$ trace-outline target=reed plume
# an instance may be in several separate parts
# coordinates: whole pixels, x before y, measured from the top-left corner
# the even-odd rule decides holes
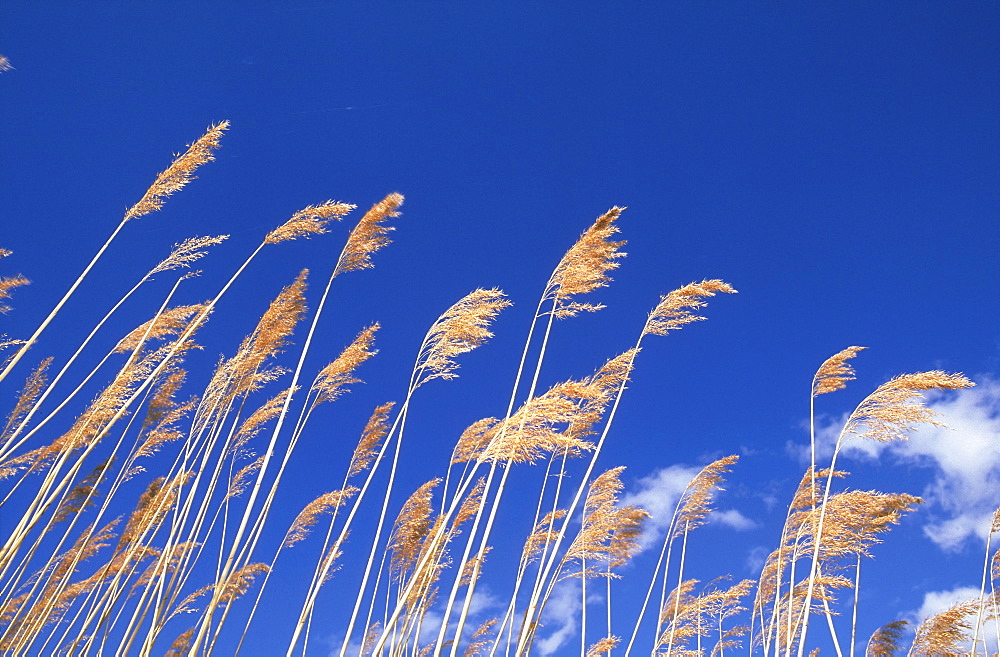
[[[952,390],[970,387],[976,385],[960,373],[951,374],[941,371],[929,371],[897,376],[882,385],[859,405],[849,419],[846,432],[882,442],[906,438],[906,434],[922,423],[943,426],[935,417],[937,413],[923,404],[923,392],[931,390]]]
[[[901,641],[910,622],[903,620],[896,620],[879,627],[871,636],[866,647],[866,657],[892,657],[901,647]]]
[[[347,392],[346,386],[362,381],[353,376],[353,371],[364,362],[378,352],[372,348],[375,333],[380,326],[376,323],[364,329],[348,347],[333,361],[321,370],[317,376],[312,388],[316,393],[315,404],[332,401]]]
[[[226,606],[247,592],[258,574],[269,572],[269,568],[266,564],[260,563],[250,563],[235,571],[231,574],[222,592],[219,597],[219,604]]]
[[[687,488],[681,500],[676,513],[676,518],[673,522],[673,531],[672,538],[676,538],[689,531],[702,525],[712,510],[712,503],[717,493],[723,490],[721,486],[725,476],[739,459],[738,455],[730,455],[705,466],[695,477]]]
[[[615,636],[608,636],[600,639],[587,649],[586,657],[598,657],[604,654],[611,654],[612,650],[620,643],[620,638]]]
[[[854,357],[866,347],[851,346],[830,357],[822,364],[813,377],[813,397],[846,388],[846,382],[855,379],[855,372],[852,366],[847,361]]]
[[[354,450],[348,468],[348,477],[352,477],[368,468],[375,458],[382,441],[389,432],[387,421],[389,415],[396,402],[388,402],[376,408],[363,429],[361,437]]]
[[[264,244],[273,244],[325,233],[327,224],[332,220],[340,220],[357,206],[329,200],[316,205],[310,205],[296,212],[283,224],[266,235]]]
[[[287,533],[282,547],[287,548],[306,538],[321,515],[343,506],[349,498],[360,489],[351,486],[341,490],[325,493],[306,505],[296,518]]]
[[[46,373],[53,360],[52,356],[48,357],[39,364],[26,379],[15,405],[7,417],[7,421],[3,429],[0,433],[0,438],[6,438],[13,429],[35,404],[46,385],[48,379]]]
[[[718,293],[732,294],[738,292],[732,286],[718,279],[712,279],[686,285],[661,297],[660,301],[649,314],[641,335],[667,335],[670,331],[677,330],[690,323],[705,320],[704,316],[698,315],[694,311],[706,306],[706,299]]]
[[[421,347],[414,373],[414,388],[436,378],[452,379],[458,376],[454,372],[460,366],[454,359],[459,355],[472,351],[494,335],[487,329],[500,311],[511,305],[501,290],[480,288],[473,291],[454,304],[439,317],[430,328]]]
[[[220,243],[231,237],[227,235],[219,235],[188,238],[174,245],[174,248],[168,256],[151,270],[148,275],[152,275],[180,268],[190,268],[191,264],[204,257],[207,253],[206,248]]]
[[[603,305],[577,302],[573,298],[607,285],[611,279],[607,272],[620,266],[618,260],[626,255],[618,249],[626,243],[609,239],[620,231],[615,222],[625,208],[613,207],[593,223],[563,256],[550,278],[542,300],[553,300],[552,314],[558,318],[572,317],[583,311],[595,311],[601,309]]]
[[[195,178],[193,174],[198,167],[214,159],[213,151],[219,147],[219,142],[223,133],[229,126],[228,120],[211,126],[206,133],[190,145],[184,153],[177,156],[168,168],[159,174],[140,200],[126,211],[123,223],[161,209],[166,198],[178,191]]]
[[[584,577],[613,576],[609,568],[623,565],[639,549],[638,540],[642,531],[642,525],[649,516],[647,512],[634,505],[618,508],[618,497],[624,487],[619,478],[624,467],[617,467],[603,473],[592,482],[584,507],[584,516],[580,531],[567,549],[563,562],[580,561],[581,569],[578,574]],[[601,570],[583,565],[594,561],[607,563],[607,569]]]
[[[433,489],[441,482],[440,477],[424,483],[413,493],[402,507],[389,540],[389,550],[392,554],[390,562],[390,570],[400,579],[415,564],[421,545],[431,526],[431,498]]]
[[[403,203],[404,197],[397,193],[391,193],[362,216],[349,236],[335,270],[335,274],[372,268],[371,255],[391,242],[386,234],[395,228],[383,225],[384,221],[399,216],[398,208]]]
[[[17,275],[10,277],[0,277],[0,299],[6,299],[11,298],[11,291],[15,288],[30,284],[28,279],[21,275]],[[4,304],[0,303],[0,314],[6,314],[12,309]]]
[[[957,603],[944,611],[932,615],[923,620],[917,628],[915,638],[907,655],[957,655],[966,653],[965,645],[970,639],[970,633],[973,629],[969,617],[976,613],[979,605],[979,600],[971,600]]]

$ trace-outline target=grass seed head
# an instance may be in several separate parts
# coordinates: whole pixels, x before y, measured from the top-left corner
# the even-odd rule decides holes
[[[357,206],[329,200],[317,205],[309,205],[293,214],[285,223],[267,234],[264,241],[265,244],[272,244],[325,233],[327,224],[332,220],[340,220]]]
[[[626,255],[618,249],[626,242],[610,240],[620,229],[614,222],[625,208],[613,207],[590,226],[564,255],[551,276],[546,289],[545,298],[552,299],[554,303],[552,311],[557,318],[571,317],[582,311],[595,311],[601,309],[603,305],[577,302],[572,299],[607,285],[611,280],[607,272],[620,266],[618,260]]]
[[[135,219],[160,209],[163,205],[166,198],[178,191],[196,177],[192,174],[198,167],[214,159],[213,151],[219,147],[219,142],[223,133],[229,126],[228,120],[211,126],[206,133],[188,147],[187,151],[177,157],[168,168],[158,175],[153,183],[138,202],[126,211],[123,221]]]

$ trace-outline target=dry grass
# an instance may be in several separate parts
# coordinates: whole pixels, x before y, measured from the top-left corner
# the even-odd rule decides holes
[[[158,210],[214,157],[228,122],[212,126],[158,176],[49,315],[27,338],[0,338],[8,353],[0,379],[16,373],[25,383],[9,400],[0,446],[4,515],[0,560],[0,646],[10,654],[254,654],[251,638],[259,629],[287,641],[288,655],[318,648],[309,641],[314,622],[342,637],[341,655],[524,655],[533,653],[554,594],[569,581],[580,587],[579,648],[580,656],[623,654],[723,655],[743,650],[781,657],[811,649],[810,618],[825,623],[837,654],[856,651],[861,561],[920,500],[904,493],[854,490],[842,485],[836,459],[849,440],[894,441],[937,419],[924,404],[924,392],[970,387],[964,376],[936,371],[902,375],[881,385],[850,414],[827,467],[813,461],[790,500],[785,524],[758,580],[704,585],[685,577],[686,561],[737,458],[728,456],[704,467],[678,501],[652,573],[625,568],[637,553],[649,513],[621,503],[623,467],[593,474],[645,338],[666,335],[700,320],[709,299],[736,291],[721,279],[691,283],[661,297],[636,333],[636,344],[588,375],[540,388],[546,347],[559,336],[556,321],[603,307],[585,296],[610,283],[624,243],[615,239],[622,207],[601,215],[566,252],[543,287],[508,399],[497,401],[497,416],[479,420],[435,454],[416,454],[403,444],[406,422],[426,383],[457,379],[461,356],[492,339],[492,322],[511,303],[499,289],[476,289],[440,314],[417,350],[401,403],[387,402],[374,409],[349,460],[328,466],[330,477],[290,523],[277,512],[299,440],[318,440],[327,432],[312,426],[315,408],[345,396],[375,352],[376,323],[364,328],[329,364],[310,374],[307,361],[331,286],[340,275],[372,268],[374,255],[387,244],[404,197],[394,192],[374,204],[351,231],[321,293],[310,292],[304,270],[276,296],[248,337],[225,347],[229,353],[203,381],[191,380],[183,361],[198,348],[193,338],[262,248],[296,238],[319,236],[356,206],[333,201],[307,206],[268,234],[223,287],[200,303],[178,306],[170,301],[191,265],[227,236],[185,239],[120,299],[66,361],[43,358],[33,368],[19,364],[127,222]],[[923,621],[910,648],[911,654],[955,654],[996,629],[998,559],[987,546],[981,597]],[[148,319],[124,335],[111,335],[104,322],[154,274],[177,277],[168,299],[149,301]],[[820,364],[808,394],[811,418],[817,396],[843,389],[855,376],[851,361],[863,348],[850,346]],[[894,620],[871,636],[866,653],[889,656],[905,644],[904,622]],[[473,619],[472,600],[484,575],[507,607],[498,618]],[[531,472],[533,509],[512,508],[504,493],[512,470]],[[615,610],[623,575],[647,596],[638,617],[627,621]],[[267,619],[274,579],[282,578],[282,605],[299,609],[295,625],[277,628]],[[81,370],[76,358],[91,345],[104,345],[108,355],[70,392],[60,382]],[[403,502],[396,477],[401,467],[424,471],[428,480]],[[517,567],[506,573],[486,557],[523,544]],[[17,274],[0,277],[0,298],[7,304],[28,281]],[[304,582],[286,581],[290,553],[310,574]],[[88,403],[79,396],[102,380],[102,387]],[[338,572],[350,569],[352,586],[338,582]]]

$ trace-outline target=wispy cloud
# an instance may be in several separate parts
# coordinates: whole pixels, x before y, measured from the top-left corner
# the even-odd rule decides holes
[[[623,505],[636,505],[646,510],[650,515],[640,542],[641,549],[645,550],[661,543],[676,507],[678,501],[691,481],[701,472],[702,467],[681,465],[672,465],[655,471],[637,481],[633,489],[625,494],[622,499]],[[744,531],[755,528],[757,524],[736,509],[716,509],[709,517],[707,521],[740,531]]]
[[[646,549],[660,542],[665,534],[679,499],[690,482],[701,471],[698,467],[679,465],[672,465],[655,471],[637,481],[634,489],[623,496],[622,501],[623,505],[637,505],[651,514],[640,542],[642,549]]]
[[[542,657],[554,654],[571,639],[578,634],[578,629],[581,606],[581,593],[579,580],[566,580],[557,586],[545,609],[543,621],[545,627],[556,628],[535,641],[534,647]]]
[[[757,527],[757,523],[744,515],[740,511],[733,509],[715,511],[710,517],[710,521],[739,531],[747,531]]]
[[[950,590],[926,592],[920,608],[905,615],[917,625],[929,616],[943,612],[958,603],[979,597],[979,589],[968,586],[961,586]]]

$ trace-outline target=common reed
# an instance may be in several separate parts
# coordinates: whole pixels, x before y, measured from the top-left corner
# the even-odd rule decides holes
[[[590,295],[607,285],[624,255],[618,235],[623,208],[613,207],[594,221],[559,259],[541,290],[506,399],[495,400],[495,416],[472,422],[459,436],[442,436],[440,453],[416,454],[404,438],[409,416],[420,412],[422,389],[458,379],[463,355],[491,341],[494,321],[512,302],[497,288],[477,288],[440,313],[415,349],[410,374],[366,420],[319,429],[314,419],[363,380],[366,362],[375,356],[379,323],[349,329],[347,345],[315,367],[316,350],[329,350],[316,336],[335,280],[373,267],[404,201],[399,193],[387,194],[356,221],[322,285],[310,291],[306,269],[279,291],[245,339],[230,344],[211,372],[191,375],[185,362],[200,351],[195,339],[260,251],[299,238],[320,238],[356,207],[334,200],[306,206],[271,231],[219,289],[179,304],[180,288],[195,285],[190,267],[228,236],[183,239],[117,301],[67,358],[21,362],[45,345],[40,337],[128,223],[156,212],[213,159],[229,123],[214,124],[157,176],[40,325],[0,341],[7,354],[0,377],[22,376],[20,389],[7,388],[9,409],[0,437],[0,474],[5,518],[0,553],[0,647],[9,654],[139,654],[198,655],[252,652],[255,631],[281,637],[287,655],[319,650],[314,625],[337,634],[339,655],[526,655],[535,653],[555,598],[573,589],[578,642],[561,653],[592,657],[615,654],[724,655],[742,651],[782,657],[812,649],[810,618],[825,622],[834,651],[854,655],[863,601],[861,567],[892,527],[921,503],[916,496],[850,488],[837,460],[850,440],[897,441],[922,424],[940,422],[924,402],[924,392],[972,386],[965,376],[936,371],[902,375],[879,386],[850,413],[826,465],[816,463],[816,398],[847,387],[862,347],[848,347],[823,362],[812,378],[809,397],[811,460],[789,502],[784,526],[757,580],[700,582],[688,576],[688,557],[739,459],[729,455],[704,466],[686,487],[669,518],[657,518],[659,557],[650,573],[631,567],[652,524],[647,510],[620,502],[629,484],[623,468],[604,464],[616,414],[649,336],[667,336],[700,320],[709,299],[737,290],[717,278],[690,283],[662,296],[617,356],[583,365],[575,377],[549,384],[546,355],[563,322],[604,307]],[[979,597],[922,621],[910,646],[911,655],[981,651],[988,630],[1000,636],[995,586],[1000,561],[987,542]],[[353,451],[289,518],[281,508],[298,444],[361,430]],[[867,640],[866,655],[893,655],[906,640],[904,621],[889,620]],[[0,278],[0,311],[12,319],[27,279],[14,273]],[[113,334],[127,298],[147,303],[146,316],[121,336]],[[286,628],[268,624],[268,610],[279,598],[295,608],[295,622]],[[493,618],[474,614],[484,581],[501,601]],[[619,588],[622,577],[646,595],[636,619],[617,609],[639,601]],[[165,299],[142,298],[152,276],[173,277]],[[415,491],[401,491],[402,468],[425,474]],[[510,500],[510,476],[515,473],[528,509]],[[308,565],[306,581],[290,581],[291,562]],[[90,370],[81,364],[95,348],[106,354]],[[514,553],[513,566],[492,558],[500,551]]]

